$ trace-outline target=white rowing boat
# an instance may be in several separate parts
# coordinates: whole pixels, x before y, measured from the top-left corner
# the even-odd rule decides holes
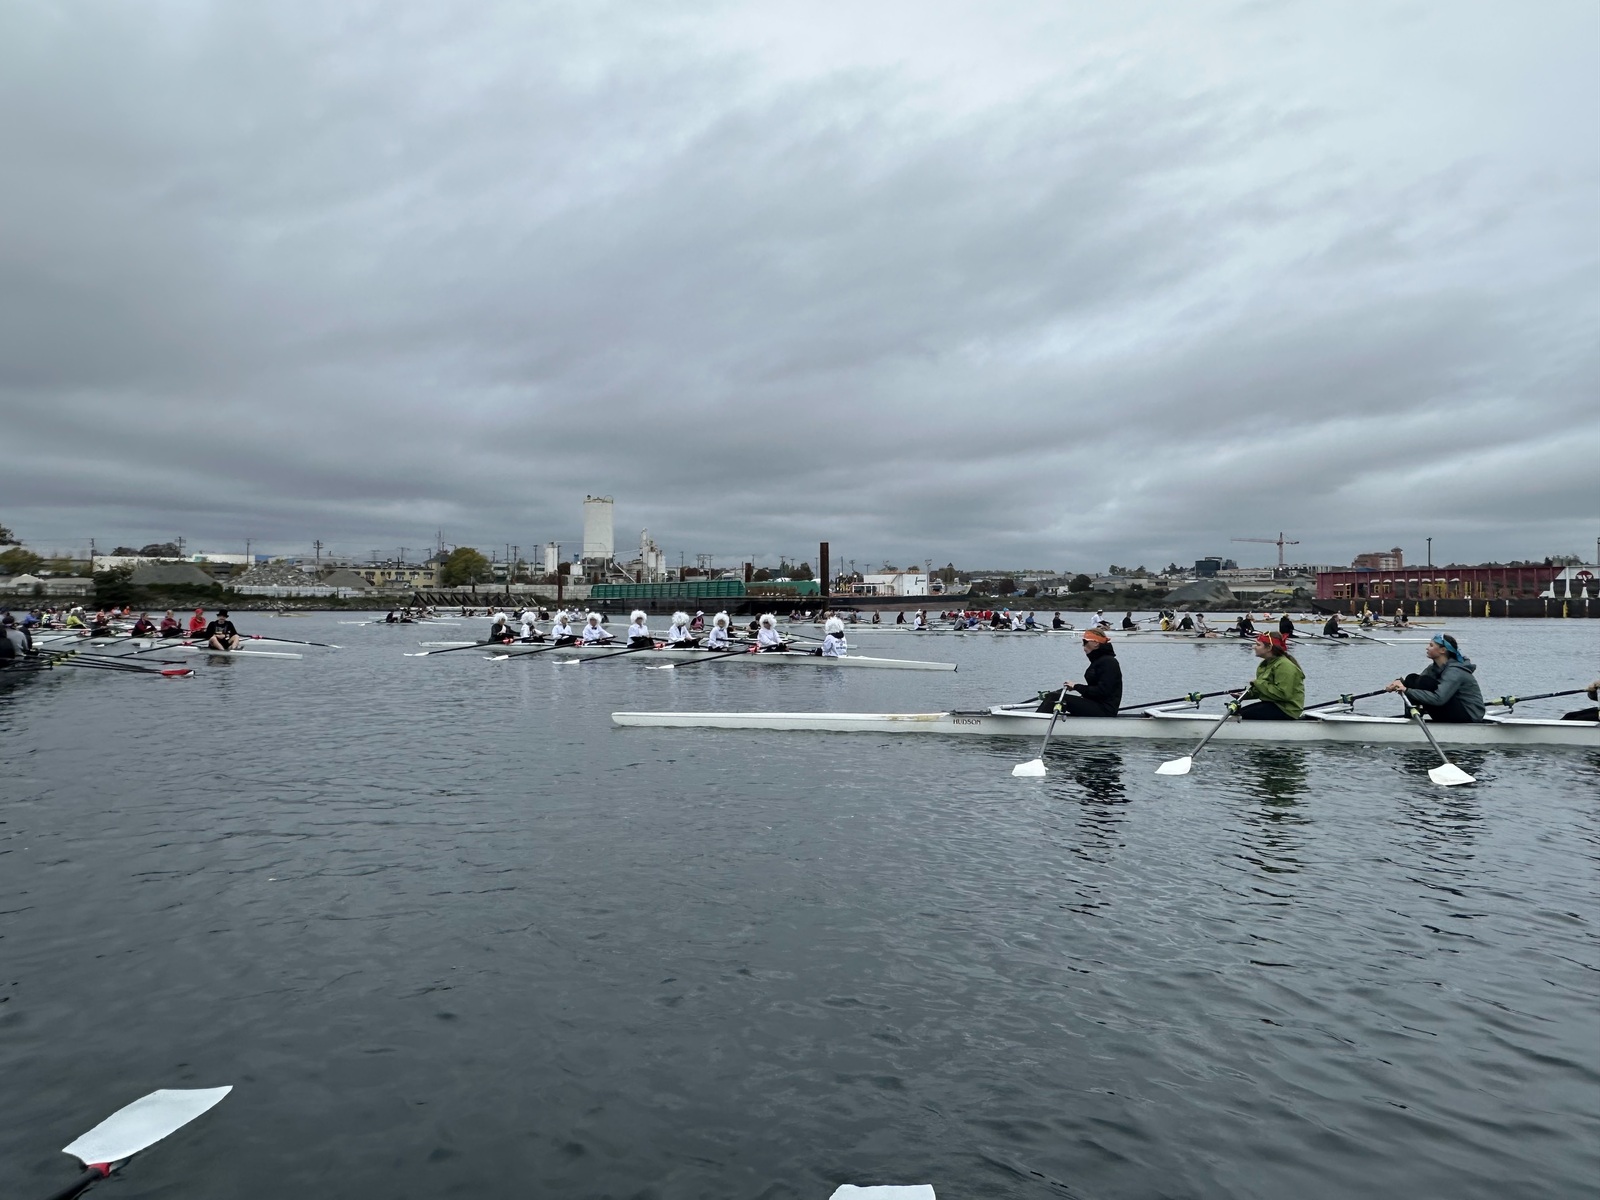
[[[304,657],[303,653],[256,650],[252,649],[218,650],[174,639],[161,639],[134,639],[124,644],[143,650],[165,649],[170,651],[233,657],[250,657],[284,659],[300,659]]]
[[[1000,705],[985,710],[903,713],[614,712],[611,717],[618,726],[809,732],[841,732],[1039,738],[1050,723],[1050,713],[1037,713],[1032,706]],[[1214,740],[1262,743],[1404,744],[1426,747],[1422,734],[1411,719],[1324,711],[1299,721],[1227,721],[1217,732]],[[1600,749],[1600,723],[1501,717],[1474,724],[1428,724],[1439,743],[1460,746],[1555,745]],[[1135,715],[1112,718],[1069,717],[1056,723],[1054,739],[1127,739],[1192,741],[1214,727],[1218,714],[1157,709]]]
[[[638,651],[629,655],[635,660],[650,663],[670,662],[681,663],[709,659],[722,654],[722,662],[750,662],[765,666],[789,665],[814,666],[830,669],[888,669],[934,671],[956,671],[955,663],[931,662],[852,655],[833,657],[790,651],[758,653],[665,648]],[[552,656],[572,658],[594,658],[623,651],[627,647],[613,645],[602,647],[569,646],[549,651]]]

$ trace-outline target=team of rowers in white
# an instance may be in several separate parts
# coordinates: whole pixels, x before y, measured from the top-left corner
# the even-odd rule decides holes
[[[702,611],[692,616],[682,611],[674,613],[665,636],[659,641],[649,628],[648,615],[642,610],[633,611],[625,638],[620,639],[606,628],[600,613],[590,612],[575,626],[576,614],[557,610],[547,631],[541,631],[536,622],[544,617],[534,609],[523,609],[514,621],[505,611],[495,613],[487,642],[594,646],[619,645],[631,651],[662,647],[674,649],[700,649],[733,653],[743,651],[818,654],[824,657],[843,657],[847,651],[844,622],[838,617],[828,618],[820,647],[813,649],[798,648],[779,632],[774,614],[764,614],[752,622],[738,635],[727,612],[718,612],[708,624]]]

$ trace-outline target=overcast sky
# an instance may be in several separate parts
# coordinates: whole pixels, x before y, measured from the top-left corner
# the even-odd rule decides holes
[[[669,554],[811,558],[826,538],[839,559],[1085,568],[1221,554],[1267,563],[1277,551],[1227,539],[1288,533],[1291,559],[1334,564],[1376,547],[1465,561],[1594,552],[1600,508],[1600,3],[1560,3],[849,3],[233,3],[10,0],[0,12],[0,521],[40,548],[187,538],[190,549],[307,551],[313,538],[346,553],[428,544],[579,543],[585,493],[615,496],[619,551],[645,526]]]

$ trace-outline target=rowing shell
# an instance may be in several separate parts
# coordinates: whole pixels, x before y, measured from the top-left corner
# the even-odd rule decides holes
[[[655,650],[642,650],[630,655],[635,661],[656,662],[662,661],[685,662],[705,659],[717,654],[728,655],[720,661],[731,662],[749,661],[768,666],[788,664],[817,666],[832,669],[890,669],[932,671],[956,671],[956,664],[850,655],[835,657],[785,651],[777,652],[731,654],[727,651],[664,648]],[[585,658],[617,653],[626,647],[612,645],[601,647],[565,647],[549,652],[556,656]]]
[[[127,644],[143,649],[166,649],[176,652],[182,652],[230,657],[255,657],[281,659],[300,659],[304,657],[302,653],[242,649],[234,650],[215,650],[202,645],[194,645],[174,639],[136,639]]]
[[[1051,713],[1037,713],[1030,707],[996,706],[987,710],[911,713],[614,712],[611,717],[618,726],[810,732],[842,732],[1038,738],[1050,722]],[[1414,723],[1407,718],[1328,713],[1297,721],[1228,721],[1215,733],[1216,740],[1263,743],[1332,742],[1362,744],[1383,743],[1425,745]],[[1465,746],[1556,745],[1600,749],[1600,723],[1493,717],[1477,724],[1428,724],[1439,743]],[[1134,716],[1111,718],[1070,717],[1055,723],[1055,739],[1133,739],[1191,741],[1216,724],[1216,714],[1155,710]]]

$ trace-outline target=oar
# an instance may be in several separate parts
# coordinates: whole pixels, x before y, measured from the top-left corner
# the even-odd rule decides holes
[[[453,652],[491,646],[501,646],[510,644],[503,639],[491,639],[486,641],[472,643],[468,645],[453,647],[445,649],[416,652],[405,652],[403,656],[412,657],[421,657],[433,655],[447,654]]]
[[[1225,690],[1209,693],[1189,693],[1172,699],[1149,703],[1121,706],[1117,712],[1162,707],[1173,704],[1187,702],[1198,704],[1202,700],[1231,694],[1231,690]]]
[[[705,657],[681,662],[673,662],[647,665],[647,670],[669,670],[682,669],[717,659],[721,659],[750,654],[751,648],[747,645],[734,650],[709,653]]]
[[[575,657],[559,660],[557,665],[571,665],[579,663],[591,663],[632,654],[644,651],[653,651],[657,648],[654,642],[649,645],[633,647],[605,654],[588,657]]]
[[[1388,691],[1386,687],[1365,693],[1357,694],[1342,694],[1334,700],[1305,706],[1305,711],[1340,705],[1349,706],[1358,700],[1381,695]]]
[[[1577,688],[1526,696],[1502,696],[1488,704],[1493,707],[1503,707],[1513,711],[1516,704],[1549,698],[1554,698],[1587,693],[1589,689],[1581,687]]]
[[[248,636],[246,640],[264,640],[280,644],[296,644],[322,648],[341,649],[341,646],[313,641],[309,641],[271,637],[257,634]]]
[[[1012,772],[1013,777],[1044,777],[1048,772],[1042,759],[1056,723],[1063,711],[1063,701],[1066,689],[1064,687],[1058,695],[1053,710],[1051,719],[1037,757],[1034,759],[1014,766]]]
[[[1158,766],[1156,773],[1163,775],[1187,775],[1191,769],[1193,761],[1228,719],[1238,712],[1240,701],[1235,701],[1228,704],[1212,728],[1189,755],[1166,761]]]
[[[64,1148],[63,1152],[74,1156],[82,1163],[85,1173],[77,1181],[54,1194],[49,1200],[69,1200],[109,1174],[129,1158],[168,1136],[211,1109],[233,1089],[229,1086],[209,1089],[159,1089],[125,1106]]]
[[[490,661],[504,661],[510,658],[514,658],[535,656],[556,649],[568,648],[583,645],[577,638],[558,641],[529,650],[513,650],[509,648],[503,653],[487,656]],[[515,643],[525,645],[530,643]]]
[[[1440,746],[1426,723],[1418,706],[1411,704],[1408,708],[1408,714],[1422,730],[1431,745],[1441,758],[1441,765],[1431,769],[1428,773],[1431,780],[1442,786],[1454,786],[1476,782],[1475,778],[1451,762]]]

